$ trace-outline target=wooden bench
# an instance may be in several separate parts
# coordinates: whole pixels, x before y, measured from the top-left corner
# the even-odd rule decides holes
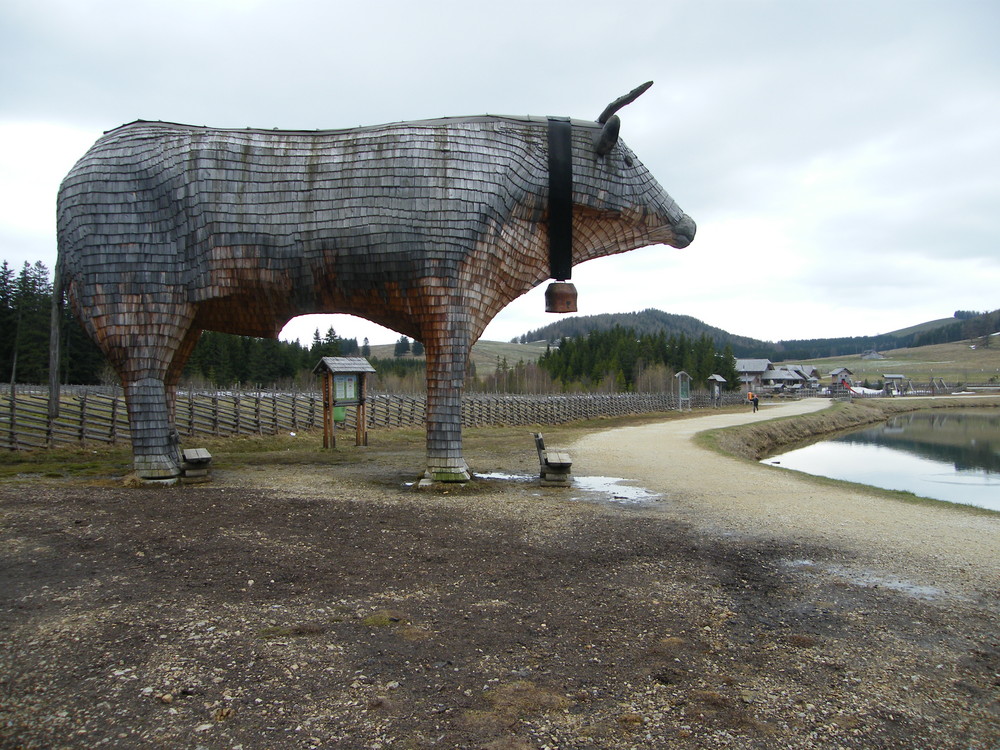
[[[560,450],[547,450],[544,443],[544,439],[541,433],[533,433],[540,464],[540,476],[542,486],[568,486],[572,479],[571,471],[572,463],[572,458],[567,452]]]
[[[209,469],[212,457],[209,451],[203,448],[183,449],[182,475],[184,483],[198,483],[210,481]]]

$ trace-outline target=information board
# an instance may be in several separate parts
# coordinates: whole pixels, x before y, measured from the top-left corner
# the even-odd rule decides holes
[[[358,376],[353,374],[338,374],[334,376],[334,402],[338,404],[353,403],[358,403]]]

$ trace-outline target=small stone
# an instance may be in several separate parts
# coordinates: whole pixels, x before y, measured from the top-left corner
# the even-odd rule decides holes
[[[173,702],[174,698],[171,693],[165,693],[159,696],[160,701],[165,704],[169,704]]]

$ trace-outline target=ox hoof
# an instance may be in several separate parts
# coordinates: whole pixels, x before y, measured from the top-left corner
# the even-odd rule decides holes
[[[471,481],[471,475],[467,467],[462,469],[428,469],[419,484],[420,487],[426,487],[438,482],[453,483],[462,483]]]
[[[160,456],[134,456],[134,468],[136,476],[142,483],[163,484],[174,484],[180,479],[181,470],[178,464],[168,456],[158,455]]]

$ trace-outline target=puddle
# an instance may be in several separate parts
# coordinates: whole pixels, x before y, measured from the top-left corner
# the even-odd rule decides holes
[[[539,479],[537,475],[523,475],[509,474],[501,472],[493,472],[483,473],[475,472],[475,478],[497,480],[514,481],[527,482]]]
[[[574,492],[572,499],[577,500],[600,501],[634,504],[652,502],[662,499],[661,495],[652,492],[644,488],[622,483],[631,481],[625,478],[597,476],[574,476],[569,489]],[[476,473],[477,478],[529,483],[538,481],[538,475],[507,474],[502,472]]]
[[[572,483],[572,489],[601,496],[597,499],[622,503],[645,503],[662,499],[661,495],[651,492],[645,488],[621,483],[630,481],[624,478],[598,476],[594,477],[582,476],[575,476]],[[592,497],[577,497],[573,499],[595,499]]]
[[[844,566],[838,565],[821,566],[808,559],[785,560],[785,566],[809,572],[830,574],[858,586],[873,588],[883,588],[899,592],[914,598],[931,601],[945,596],[945,591],[937,587],[917,584],[906,580],[884,576],[870,570],[852,570]]]

